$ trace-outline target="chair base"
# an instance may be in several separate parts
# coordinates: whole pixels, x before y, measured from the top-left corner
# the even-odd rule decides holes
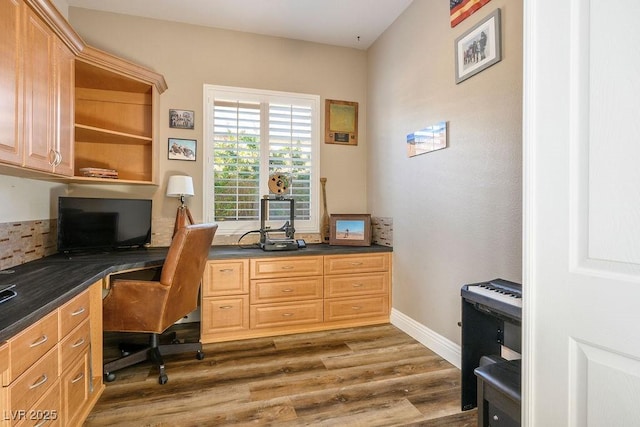
[[[195,351],[197,360],[205,359],[202,350],[202,345],[200,342],[192,343],[181,343],[177,341],[174,332],[169,336],[171,344],[159,344],[160,334],[150,334],[148,345],[141,345],[121,344],[120,349],[122,357],[104,364],[103,369],[104,378],[106,382],[113,382],[116,378],[114,371],[145,361],[151,361],[158,367],[160,384],[165,384],[168,380],[165,370],[163,356]]]

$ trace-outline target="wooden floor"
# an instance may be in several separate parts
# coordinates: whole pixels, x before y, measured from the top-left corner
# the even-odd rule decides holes
[[[106,390],[86,421],[86,426],[242,426],[246,425],[309,426],[476,426],[476,410],[460,412],[460,371],[452,365],[393,326],[377,326],[204,345],[206,359],[199,361],[191,354],[168,356],[165,360],[169,382],[163,386],[158,384],[157,371],[145,363],[118,371],[116,381],[107,384]],[[113,343],[117,336],[105,336],[105,358],[115,357],[117,350]],[[193,326],[177,325],[179,336],[193,335]]]

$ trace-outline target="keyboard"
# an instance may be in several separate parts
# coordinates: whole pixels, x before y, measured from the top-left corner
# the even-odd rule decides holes
[[[485,296],[492,299],[497,300],[516,307],[522,307],[522,296],[520,291],[495,284],[491,282],[474,285],[470,285],[467,287],[467,291]]]

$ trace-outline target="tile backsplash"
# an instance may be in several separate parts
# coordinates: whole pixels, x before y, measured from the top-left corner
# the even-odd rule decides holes
[[[32,221],[25,221],[5,223],[0,223],[0,269],[5,269],[50,255],[54,254],[57,250],[56,235],[56,220],[34,220]]]
[[[0,270],[8,268],[51,255],[57,253],[57,234],[56,219],[51,220],[40,220],[0,223]],[[372,217],[372,243],[387,246],[393,246],[393,218],[381,217]],[[152,237],[151,246],[168,246],[171,241],[174,223],[174,218],[153,219],[152,228]],[[229,245],[238,244],[238,236],[228,236],[216,235],[213,245]],[[296,233],[296,237],[303,239],[309,244],[321,242],[319,234]],[[249,244],[257,242],[258,236],[254,235],[243,239],[242,244]]]

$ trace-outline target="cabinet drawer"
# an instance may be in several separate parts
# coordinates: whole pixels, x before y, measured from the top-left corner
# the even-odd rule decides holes
[[[325,301],[325,309],[324,313],[325,321],[329,322],[331,321],[346,320],[364,317],[389,316],[389,299],[387,295],[380,295],[361,298],[344,298]]]
[[[36,363],[27,370],[15,381],[9,387],[9,396],[10,408],[15,409],[30,409],[36,401],[57,381],[58,375],[58,355],[57,348],[54,348]]]
[[[77,417],[83,407],[89,396],[88,354],[86,351],[83,356],[68,370],[64,374],[61,381],[62,393],[62,401],[64,418],[64,425],[74,425]]]
[[[63,371],[68,368],[73,361],[88,348],[90,341],[90,337],[91,337],[89,320],[87,319],[75,330],[63,339],[59,346],[60,371]]]
[[[249,292],[249,272],[248,274],[249,260],[243,260],[215,261],[208,261],[206,265],[203,281],[203,297],[239,294],[245,294]]]
[[[390,280],[389,273],[383,272],[379,273],[362,274],[350,275],[342,275],[328,276],[324,278],[325,288],[325,298],[345,297],[360,295],[365,295],[389,292],[389,284]]]
[[[249,329],[249,298],[246,294],[245,296],[229,297],[203,298],[201,309],[202,322],[201,320],[202,335],[214,335],[232,331],[239,331]]]
[[[85,291],[68,302],[59,309],[60,315],[60,337],[64,337],[78,325],[83,321],[89,317],[89,309],[90,305],[89,292]]]
[[[60,382],[58,380],[28,412],[27,410],[26,415],[24,420],[15,425],[18,427],[35,426],[48,426],[46,427],[61,425],[61,414]]]
[[[10,377],[9,382],[14,380],[48,351],[56,345],[58,341],[58,311],[54,311],[9,340],[10,348]]]
[[[326,275],[354,273],[359,273],[381,271],[388,271],[390,267],[390,253],[373,253],[371,254],[343,255],[330,255],[324,257],[324,270]]]
[[[307,277],[288,280],[289,279],[273,279],[251,280],[251,304],[293,301],[296,300],[321,299],[323,296],[323,280],[321,275],[314,277]]]
[[[313,323],[319,323],[323,321],[323,304],[322,300],[317,300],[313,301],[305,301],[293,303],[286,303],[267,305],[252,305],[250,318],[251,328],[264,328],[286,326],[299,325]]]
[[[297,256],[299,257],[275,258],[265,258],[251,259],[251,279],[277,278],[284,277],[319,276],[323,274],[323,260],[321,256]]]

